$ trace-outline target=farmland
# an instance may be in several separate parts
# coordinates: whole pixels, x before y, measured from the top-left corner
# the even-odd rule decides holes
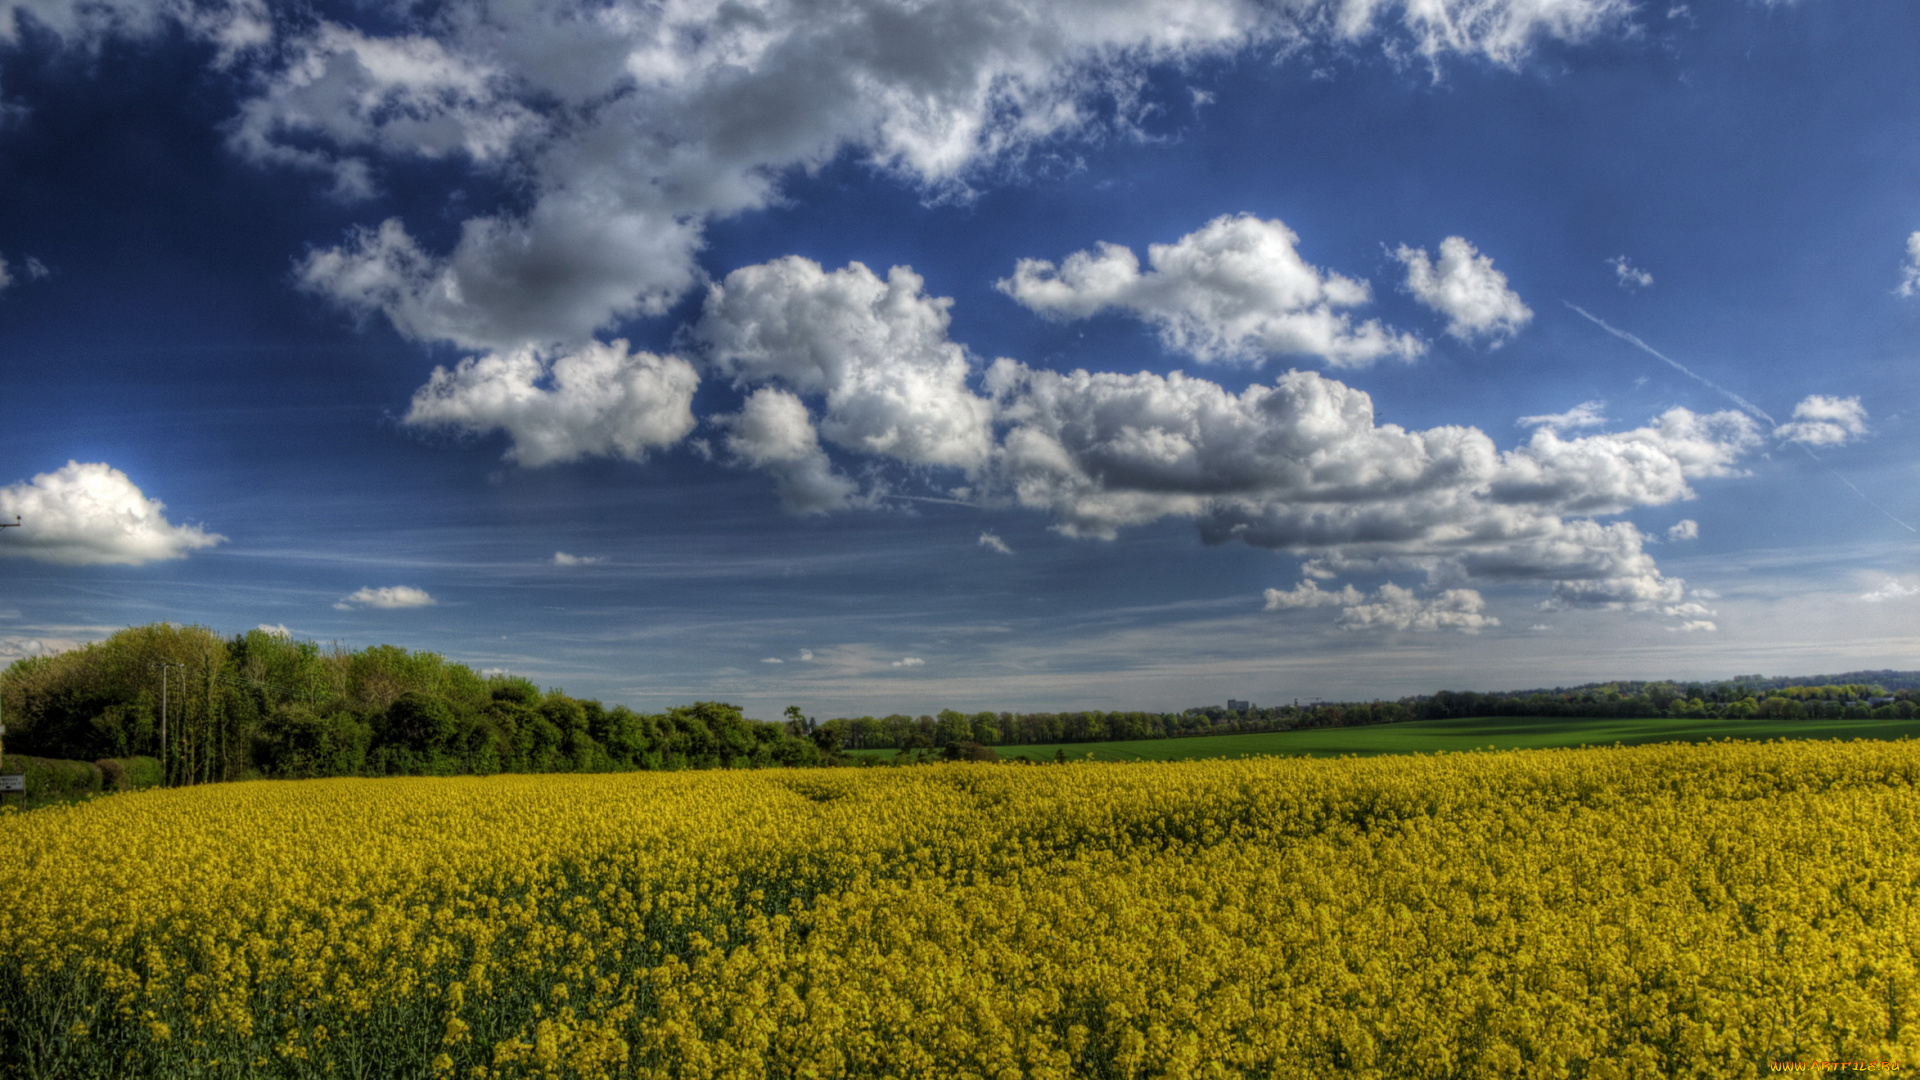
[[[1718,719],[1552,717],[1482,717],[1228,735],[1119,741],[1058,743],[994,747],[999,757],[1051,761],[1060,753],[1074,760],[1113,761],[1177,761],[1262,755],[1328,757],[1502,749],[1533,749],[1741,739],[1882,739],[1920,738],[1920,719],[1874,719],[1787,721],[1766,718]],[[893,761],[897,750],[852,750],[853,755],[877,761]]]
[[[1919,1050],[1920,742],[1736,743],[1331,760],[1280,758],[1019,768],[966,764],[867,770],[727,770],[578,775],[260,781],[121,794],[70,807],[0,815],[0,843],[16,869],[0,885],[0,1073],[18,1076],[786,1077],[1577,1076],[1756,1077],[1774,1060],[1913,1060]]]

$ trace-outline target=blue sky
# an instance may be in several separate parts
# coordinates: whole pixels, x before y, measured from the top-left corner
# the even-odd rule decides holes
[[[1920,654],[1914,355],[1920,340],[1920,10],[1890,1],[1633,5],[1610,0],[1404,4],[893,2],[265,4],[250,0],[0,3],[0,366],[10,406],[0,430],[0,568],[0,656],[34,655],[160,618],[238,632],[261,624],[352,647],[390,641],[643,708],[718,698],[770,717],[791,702],[819,715],[940,709],[1155,708],[1646,678],[1914,667]]]

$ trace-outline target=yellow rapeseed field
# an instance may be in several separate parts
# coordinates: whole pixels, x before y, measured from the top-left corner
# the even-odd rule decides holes
[[[1767,1074],[1770,1061],[1851,1060],[1920,1064],[1920,743],[1750,743],[1389,758],[1027,767],[960,764],[919,768],[246,783],[125,795],[0,819],[0,1067],[20,1076],[819,1077],[1741,1077]]]

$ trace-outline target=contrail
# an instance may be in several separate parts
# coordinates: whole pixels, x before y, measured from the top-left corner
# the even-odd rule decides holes
[[[1778,426],[1778,422],[1766,412],[1748,400],[1704,377],[1655,349],[1636,336],[1613,326],[1569,301],[1562,301],[1566,306],[1618,338],[1626,341],[1729,399],[1751,414],[1766,420],[1770,424]]]
[[[1890,520],[1911,532],[1920,533],[1920,530],[1898,518],[1870,498],[1848,479],[1829,466],[1825,466],[1829,472],[1857,494],[1870,506],[1879,511]],[[1807,452],[1815,461],[1825,464],[1808,448],[1801,443],[1801,448]]]
[[[1632,333],[1617,328],[1569,301],[1563,300],[1563,304],[1611,334],[1653,356],[1732,401],[1747,412],[1777,427],[1779,423],[1771,415],[1741,396],[1719,385],[1660,352]],[[1890,520],[1911,532],[1920,534],[1920,530],[1900,519],[1874,501],[1843,475],[1828,465],[1804,443],[1796,443],[1809,458],[1824,468],[1868,504]]]

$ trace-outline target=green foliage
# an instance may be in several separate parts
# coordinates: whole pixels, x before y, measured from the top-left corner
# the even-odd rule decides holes
[[[1920,719],[1872,718],[1849,722],[1810,720],[1787,722],[1757,718],[1691,720],[1670,718],[1482,717],[1185,738],[1045,745],[1005,745],[995,748],[1002,760],[1059,761],[1172,761],[1264,755],[1328,757],[1518,749],[1534,749],[1742,739],[1749,740],[1785,739],[1876,740],[1920,739]],[[893,750],[854,751],[850,754],[874,761],[892,761],[896,756]]]
[[[258,630],[223,640],[205,628],[158,624],[128,629],[72,652],[18,661],[0,675],[10,748],[43,757],[101,759],[102,765],[78,764],[112,787],[195,783],[260,776],[290,778],[353,775],[436,775],[824,764],[839,760],[837,743],[748,719],[735,706],[705,701],[651,716],[537,687],[526,679],[503,675],[484,677],[439,655],[384,645],[351,652]],[[166,777],[157,776],[163,752]]]
[[[102,759],[95,763],[101,771],[103,789],[110,791],[127,791],[158,786],[163,783],[164,777],[158,760],[151,757],[131,757],[114,759]]]
[[[25,776],[27,799],[36,801],[43,798],[76,798],[99,793],[103,790],[103,770],[94,762],[46,758],[24,755],[8,754],[0,758],[0,773]]]

